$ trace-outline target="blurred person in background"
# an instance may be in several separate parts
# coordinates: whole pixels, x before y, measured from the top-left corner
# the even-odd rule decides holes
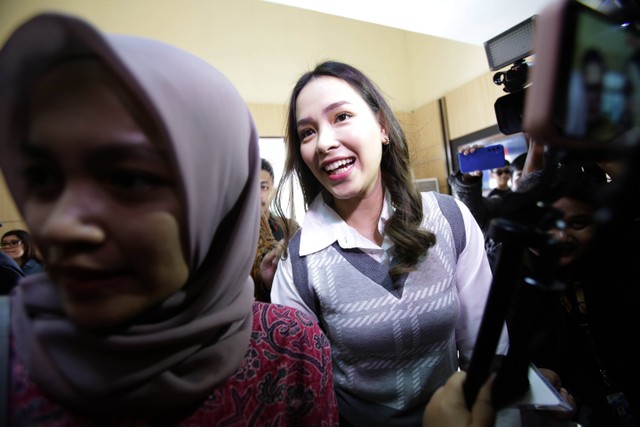
[[[21,268],[25,275],[29,275],[42,272],[44,271],[44,263],[37,250],[30,233],[24,230],[16,229],[4,233],[0,241],[0,246],[3,252],[11,257]]]

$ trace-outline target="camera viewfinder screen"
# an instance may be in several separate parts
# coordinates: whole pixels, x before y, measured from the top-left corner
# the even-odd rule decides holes
[[[556,116],[559,120],[560,131],[565,137],[599,143],[608,143],[622,137],[640,139],[640,40],[637,32],[632,27],[613,22],[599,13],[581,5],[576,5],[568,15],[565,37],[565,49],[562,55],[560,82],[557,93],[567,95],[560,98],[565,100],[557,105]]]

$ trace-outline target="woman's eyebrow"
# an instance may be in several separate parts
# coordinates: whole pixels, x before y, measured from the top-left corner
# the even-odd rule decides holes
[[[322,110],[323,113],[327,113],[327,112],[339,107],[345,104],[349,104],[349,102],[347,101],[337,101],[339,102],[335,102],[328,105]]]
[[[328,112],[345,104],[351,104],[347,101],[340,101],[329,104],[324,109],[323,107],[322,113],[325,114]],[[297,121],[297,126],[299,126],[311,123],[313,121],[309,118],[303,118]]]
[[[93,148],[90,153],[89,157],[93,160],[98,160],[101,162],[111,162],[128,159],[164,160],[164,154],[159,147],[155,145],[123,143],[115,142]],[[52,149],[48,147],[43,147],[26,139],[20,146],[21,154],[31,158],[40,159],[45,159],[53,156]]]
[[[91,152],[89,157],[94,161],[111,162],[120,161],[130,159],[138,159],[155,161],[160,160],[164,161],[164,155],[156,145],[141,145],[121,144],[115,143],[97,147],[93,150]]]

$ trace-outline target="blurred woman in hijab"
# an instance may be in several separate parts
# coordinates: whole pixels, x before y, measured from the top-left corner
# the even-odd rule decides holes
[[[10,37],[0,53],[0,164],[17,204],[45,258],[48,274],[26,277],[11,298],[10,412],[7,425],[34,425],[44,418],[55,425],[220,425],[239,426],[338,425],[329,346],[319,327],[294,309],[254,302],[252,281],[249,275],[256,249],[260,209],[258,179],[260,169],[257,134],[248,109],[233,85],[217,70],[200,59],[174,47],[152,40],[120,35],[106,35],[80,19],[58,14],[41,14],[25,22]]]

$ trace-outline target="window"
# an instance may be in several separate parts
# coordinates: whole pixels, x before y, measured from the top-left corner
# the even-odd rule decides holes
[[[284,140],[282,137],[261,137],[259,142],[260,146],[260,156],[270,162],[274,170],[274,186],[277,186],[280,181],[284,167],[286,155]],[[296,221],[301,225],[302,225],[305,213],[304,208],[304,201],[301,190],[296,180],[294,187],[294,197]],[[287,206],[282,206],[282,207],[286,214],[288,211]]]

